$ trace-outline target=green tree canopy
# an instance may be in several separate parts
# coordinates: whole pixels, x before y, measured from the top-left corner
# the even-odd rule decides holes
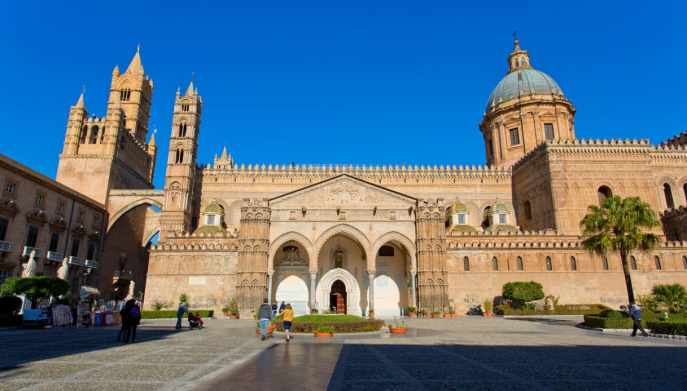
[[[69,283],[59,278],[52,278],[44,276],[38,276],[36,277],[32,277],[22,278],[17,281],[15,287],[15,293],[20,294],[25,294],[29,299],[33,300],[38,298],[54,296],[55,297],[66,294],[70,288]]]
[[[519,281],[515,282],[510,282],[503,285],[502,292],[502,296],[507,299],[511,300],[517,304],[521,304],[544,298],[544,293],[542,285],[538,282],[532,281],[527,282],[523,281]]]
[[[652,249],[658,241],[658,236],[648,231],[659,225],[657,217],[649,204],[636,197],[622,198],[615,195],[604,200],[601,206],[589,206],[589,212],[580,222],[585,238],[581,244],[589,251],[599,255],[605,255],[610,251],[618,251],[620,255],[624,272],[629,302],[634,304],[634,294],[627,259],[631,251],[636,250],[646,251]]]

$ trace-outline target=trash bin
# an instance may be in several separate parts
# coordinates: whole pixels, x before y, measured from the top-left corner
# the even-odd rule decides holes
[[[104,314],[96,311],[94,321],[94,326],[98,327],[99,326],[103,326],[103,316]]]

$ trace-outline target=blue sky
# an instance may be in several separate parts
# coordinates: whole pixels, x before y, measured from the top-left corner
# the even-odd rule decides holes
[[[193,71],[205,103],[201,131],[199,162],[208,162],[225,144],[240,163],[484,164],[484,147],[478,128],[487,97],[506,70],[506,57],[512,47],[512,31],[518,30],[523,48],[529,50],[533,65],[551,75],[577,107],[576,128],[580,138],[648,138],[657,143],[687,128],[687,84],[686,80],[687,32],[681,20],[687,11],[681,2],[593,2],[488,2],[489,6],[463,5],[456,1],[394,1],[298,2],[183,2],[7,2],[0,17],[0,42],[3,103],[0,118],[4,128],[1,152],[51,177],[55,174],[69,108],[85,84],[87,108],[91,114],[104,115],[112,67],[126,66],[140,42],[144,67],[155,83],[150,129],[157,127],[159,150],[155,182],[159,187],[163,181],[173,99],[177,86],[186,87]]]

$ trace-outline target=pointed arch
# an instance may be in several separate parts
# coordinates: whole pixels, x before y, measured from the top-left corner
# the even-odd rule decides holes
[[[414,242],[409,238],[403,234],[399,232],[395,231],[391,231],[382,235],[376,239],[371,248],[370,254],[373,254],[375,257],[379,250],[382,246],[389,242],[398,242],[403,246],[410,257],[411,265],[411,270],[417,270],[416,263],[416,248]]]
[[[314,250],[312,242],[302,234],[294,231],[290,231],[283,234],[271,241],[269,249],[268,270],[271,273],[274,269],[274,259],[279,248],[286,243],[292,241],[296,242],[304,248],[308,257],[308,264],[311,269],[312,265],[317,263],[317,258],[313,256]]]
[[[341,235],[346,236],[355,241],[357,241],[362,248],[367,260],[369,261],[370,257],[374,257],[374,254],[370,255],[370,242],[364,233],[357,228],[348,224],[338,224],[324,231],[315,242],[315,252],[314,250],[315,259],[319,259],[321,250],[326,242],[333,237],[337,235]]]
[[[158,201],[154,199],[146,197],[134,201],[126,205],[113,214],[108,223],[108,232],[112,228],[119,218],[131,210],[139,206],[144,205],[154,206],[158,208],[162,208],[162,204]]]

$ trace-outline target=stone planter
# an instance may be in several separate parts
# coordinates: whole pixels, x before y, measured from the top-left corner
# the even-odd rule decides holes
[[[417,318],[417,313],[415,312],[409,312],[408,315],[409,318]]]
[[[314,336],[320,338],[324,338],[333,337],[333,333],[325,332],[314,332]]]

